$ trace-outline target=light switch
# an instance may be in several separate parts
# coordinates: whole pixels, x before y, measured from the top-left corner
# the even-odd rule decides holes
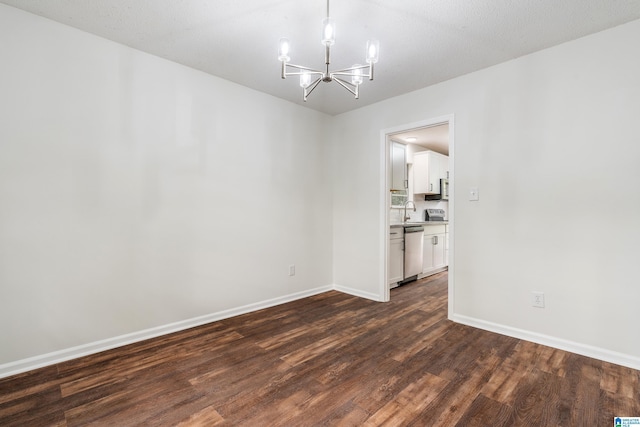
[[[471,187],[469,190],[469,200],[472,201],[478,201],[479,199],[479,192],[477,187]]]

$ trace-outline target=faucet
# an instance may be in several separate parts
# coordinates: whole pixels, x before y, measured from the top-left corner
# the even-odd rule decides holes
[[[416,212],[416,207],[415,203],[411,200],[407,200],[404,205],[404,211],[403,222],[406,222],[409,218],[410,220],[410,216],[407,216],[407,207],[410,202],[413,206],[413,211]]]

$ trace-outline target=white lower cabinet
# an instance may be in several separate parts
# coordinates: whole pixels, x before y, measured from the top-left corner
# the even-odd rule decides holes
[[[403,280],[404,262],[404,229],[401,227],[391,227],[390,232],[388,262],[387,271],[388,277],[387,281],[389,285],[393,285]]]
[[[439,271],[448,265],[446,253],[447,244],[446,239],[447,239],[446,226],[445,224],[439,225],[425,225],[424,230],[423,261],[423,269],[422,274],[427,275],[433,272]]]

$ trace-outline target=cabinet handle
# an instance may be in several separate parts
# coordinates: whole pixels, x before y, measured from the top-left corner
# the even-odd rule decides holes
[[[438,236],[436,235],[437,236],[433,236],[433,245],[437,245],[438,243]]]
[[[434,184],[430,183],[430,192],[434,191],[433,190],[433,185]]]
[[[404,183],[404,188],[407,189],[408,187],[408,180],[405,180]]]

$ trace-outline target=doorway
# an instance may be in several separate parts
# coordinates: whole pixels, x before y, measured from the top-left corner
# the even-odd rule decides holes
[[[389,233],[390,225],[399,221],[400,213],[397,203],[403,200],[413,200],[412,185],[407,185],[406,195],[401,194],[393,197],[396,203],[394,208],[391,195],[391,170],[392,166],[391,147],[394,142],[406,144],[409,157],[416,152],[428,150],[449,156],[449,191],[450,197],[446,204],[449,237],[448,254],[448,291],[449,295],[448,302],[449,314],[453,313],[454,277],[454,192],[455,186],[454,161],[454,117],[453,114],[398,126],[381,131],[381,159],[383,159],[383,171],[381,183],[381,217],[385,219],[382,232],[384,236],[381,240],[385,248],[380,252],[384,254],[384,271],[380,294],[382,301],[389,301],[391,296],[388,281],[389,241]],[[411,221],[418,221],[423,220],[424,206],[421,205],[422,210],[418,209],[411,216]],[[411,182],[411,166],[408,166],[408,174],[407,179]]]

